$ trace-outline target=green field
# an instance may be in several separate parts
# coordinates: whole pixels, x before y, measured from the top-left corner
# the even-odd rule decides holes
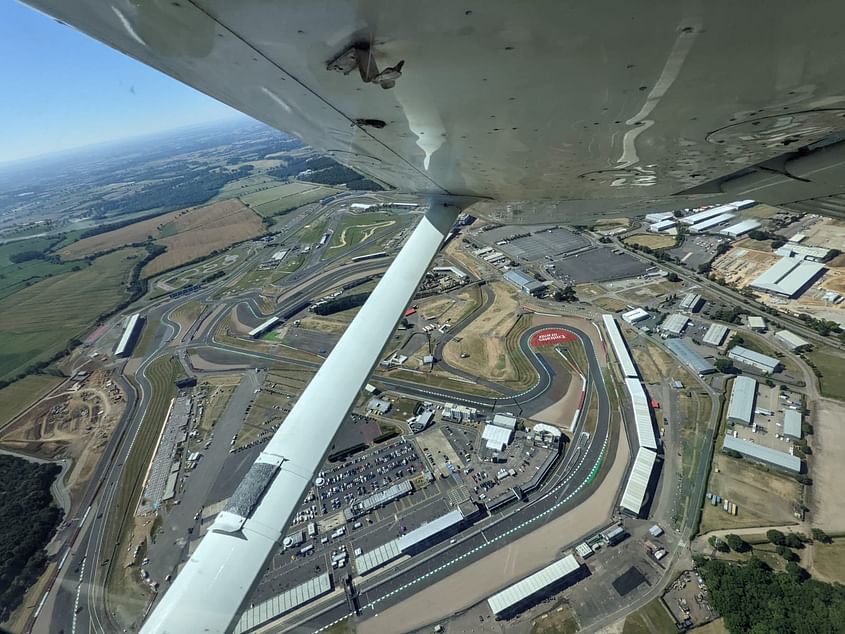
[[[71,271],[74,267],[81,268],[87,267],[88,263],[84,261],[66,262],[56,262],[44,259],[38,259],[30,260],[16,264],[10,261],[9,257],[23,252],[34,251],[47,254],[58,241],[54,238],[42,237],[8,243],[0,246],[0,300],[37,282],[48,277]]]
[[[397,217],[392,214],[381,212],[371,212],[358,214],[349,214],[344,217],[332,236],[328,246],[328,255],[337,256],[361,243],[364,239],[369,239],[390,229],[395,229],[397,222]]]
[[[254,193],[283,183],[277,179],[263,174],[251,175],[251,176],[227,183],[220,191],[210,202],[249,195]]]
[[[256,212],[263,217],[271,217],[317,201],[342,190],[322,185],[297,181],[260,190],[253,193],[241,196],[241,200]]]
[[[321,216],[299,230],[295,233],[293,237],[302,244],[309,244],[316,243],[322,236],[325,232],[328,221],[328,219],[323,216]]]
[[[112,310],[126,295],[125,283],[131,269],[145,252],[141,249],[126,248],[98,258],[88,267],[76,272],[64,273],[32,285],[4,299],[0,304],[0,379],[12,378],[31,365],[48,359],[65,348],[70,340],[80,336],[95,324],[99,316]]]
[[[845,358],[833,354],[824,350],[816,349],[806,355],[820,373],[819,381],[821,394],[826,397],[841,400],[845,399],[842,392],[843,385],[845,385]]]
[[[674,621],[659,599],[655,599],[644,607],[633,613],[628,616],[624,624],[622,634],[673,634],[678,631]]]
[[[30,375],[20,380],[15,382],[0,390],[0,429],[21,411],[36,401],[57,385],[62,382],[63,378],[47,375]]]

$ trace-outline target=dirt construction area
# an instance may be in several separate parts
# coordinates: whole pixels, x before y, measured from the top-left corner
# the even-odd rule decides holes
[[[125,395],[115,382],[111,381],[111,373],[105,370],[97,370],[85,379],[72,384],[71,389],[43,400],[23,416],[5,428],[0,439],[0,447],[34,456],[46,460],[72,459],[74,465],[66,478],[66,486],[72,496],[86,484],[99,460],[111,434],[125,407]]]
[[[519,304],[516,290],[501,282],[493,282],[489,285],[494,294],[494,301],[482,314],[475,319],[444,347],[443,353],[445,361],[452,366],[471,373],[479,373],[480,368],[484,369],[484,375],[487,379],[498,382],[519,380],[516,369],[508,353],[505,339],[518,320]]]

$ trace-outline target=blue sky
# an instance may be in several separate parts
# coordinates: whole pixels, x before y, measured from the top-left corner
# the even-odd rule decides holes
[[[0,162],[32,157],[77,147],[144,135],[162,130],[236,117],[236,111],[28,7],[11,0],[0,0],[0,78],[3,88],[0,104]]]

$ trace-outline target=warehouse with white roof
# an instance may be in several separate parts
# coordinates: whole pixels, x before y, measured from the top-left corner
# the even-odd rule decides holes
[[[495,594],[488,599],[488,605],[497,620],[511,618],[540,601],[559,592],[583,577],[587,569],[570,553],[565,557]]]
[[[722,345],[729,331],[728,327],[723,324],[714,323],[710,325],[703,338],[703,343],[711,346],[718,347]]]
[[[685,341],[677,339],[668,339],[665,343],[666,347],[685,364],[693,370],[700,376],[714,373],[716,370],[713,364],[708,361],[695,351],[688,346]]]
[[[623,493],[620,505],[621,509],[627,514],[637,517],[641,515],[645,502],[657,457],[655,452],[646,448],[640,448],[637,453]]]
[[[801,461],[798,457],[782,451],[768,447],[760,445],[751,441],[735,437],[730,434],[724,437],[723,449],[738,452],[746,458],[759,462],[777,467],[791,472],[800,473],[802,469]]]
[[[689,322],[688,316],[680,313],[672,313],[662,323],[659,328],[663,332],[665,336],[674,337],[680,337]]]
[[[488,450],[498,452],[503,451],[510,442],[513,436],[513,431],[506,428],[491,424],[486,424],[482,432],[482,438]]]
[[[753,419],[757,388],[757,383],[753,378],[744,376],[738,376],[733,381],[731,389],[727,420],[730,422],[739,423],[747,426],[751,425]]]
[[[650,314],[643,309],[638,307],[632,310],[626,312],[621,315],[623,321],[632,325],[649,318]]]
[[[811,346],[810,342],[809,342],[792,332],[787,330],[780,330],[775,333],[775,338],[780,342],[787,346],[792,351],[798,350]]]
[[[766,374],[774,373],[780,366],[779,360],[769,356],[741,346],[734,346],[728,353],[729,358],[737,362]]]
[[[720,230],[720,234],[733,238],[737,238],[751,231],[760,227],[761,223],[755,219],[746,219]]]
[[[783,429],[783,434],[788,438],[796,441],[802,439],[802,416],[799,411],[791,409],[784,410]]]
[[[822,264],[804,261],[798,258],[784,257],[751,282],[750,286],[756,290],[764,291],[776,295],[791,298],[799,296],[825,269]]]
[[[735,213],[724,213],[689,226],[690,233],[700,233],[731,221],[735,218]]]

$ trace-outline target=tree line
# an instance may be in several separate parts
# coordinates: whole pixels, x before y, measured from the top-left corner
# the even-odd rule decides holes
[[[4,620],[20,603],[26,591],[42,573],[47,563],[47,557],[44,549],[62,518],[63,512],[53,504],[50,487],[60,470],[59,465],[31,463],[13,456],[0,455],[0,556],[0,621]]]

